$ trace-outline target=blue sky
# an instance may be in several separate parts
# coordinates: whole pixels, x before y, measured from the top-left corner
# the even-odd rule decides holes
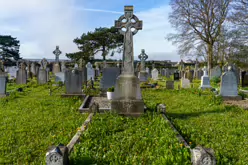
[[[168,21],[168,14],[170,11],[169,0],[126,0],[124,1],[118,0],[39,0],[0,0],[0,35],[11,35],[18,38],[21,43],[20,51],[22,57],[27,58],[43,58],[43,57],[51,59],[55,58],[52,52],[55,48],[56,45],[59,45],[62,52],[61,59],[65,59],[65,53],[78,51],[76,45],[72,42],[74,38],[79,37],[88,31],[92,31],[97,27],[109,27],[114,25],[114,21],[118,19],[124,12],[124,5],[133,5],[135,14],[139,19],[143,21],[143,29],[134,36],[134,56],[136,60],[142,49],[145,49],[149,57],[148,60],[169,60],[176,61],[180,59],[176,51],[176,47],[174,46],[164,38],[168,33],[174,32]],[[113,57],[108,58],[120,59],[122,56],[117,54]]]

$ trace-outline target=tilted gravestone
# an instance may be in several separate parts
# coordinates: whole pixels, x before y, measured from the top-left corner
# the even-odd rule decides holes
[[[148,78],[152,77],[151,76],[151,73],[150,68],[146,67],[146,71],[148,74]]]
[[[208,75],[206,65],[203,69],[204,74],[203,75],[201,78],[201,83],[200,88],[203,89],[212,88],[210,84],[210,79]]]
[[[110,67],[108,68],[103,68],[102,74],[103,76],[101,80],[100,81],[100,89],[104,90],[104,91],[113,86],[115,86],[117,77],[120,75],[120,68],[114,67]]]
[[[147,53],[146,55],[144,48],[143,50],[142,48],[141,53],[138,57],[141,61],[140,73],[139,71],[138,76],[138,77],[141,83],[142,82],[146,82],[148,79],[148,74],[145,69],[145,61],[148,57]]]
[[[31,70],[32,76],[37,76],[36,67],[36,66],[35,62],[32,62],[31,65]]]
[[[134,68],[133,41],[133,37],[138,31],[142,29],[142,23],[133,13],[133,6],[125,6],[125,11],[124,9],[125,14],[120,17],[116,22],[115,20],[115,26],[124,37],[124,45],[123,58],[122,71],[121,75],[117,79],[113,98],[111,101],[111,111],[115,111],[119,114],[131,116],[139,116],[144,113],[144,102],[141,97],[140,84],[139,80],[134,74]]]
[[[19,65],[19,70],[17,71],[16,84],[26,84],[27,82],[27,77],[26,64],[25,66],[24,62],[21,62]]]
[[[41,65],[38,71],[38,75],[37,80],[38,80],[38,84],[43,85],[41,84],[46,84],[48,81],[47,71],[46,68],[47,70],[47,65],[48,63],[46,59],[44,58],[43,58],[40,63]]]
[[[233,71],[231,66],[229,66],[227,71],[221,76],[221,83],[220,90],[220,94],[223,98],[225,100],[226,98],[226,100],[230,99],[231,101],[231,99],[236,100],[241,100],[242,98],[242,97],[238,95],[238,86],[237,82],[236,78],[237,79],[235,74],[234,71]]]
[[[82,71],[77,69],[74,69],[72,70],[69,69],[65,71],[65,80],[66,94],[82,94]]]

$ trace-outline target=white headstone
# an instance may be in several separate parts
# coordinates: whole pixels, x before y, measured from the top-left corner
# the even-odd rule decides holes
[[[203,71],[203,76],[201,78],[201,84],[200,88],[203,89],[212,88],[210,84],[210,79],[207,73],[207,69],[206,66],[204,66]]]
[[[186,78],[182,78],[181,81],[181,87],[184,88],[190,88],[191,87],[190,84],[190,80]]]
[[[152,78],[153,80],[157,80],[158,78],[158,70],[155,68],[153,69],[151,75],[152,73]]]
[[[86,66],[87,70],[87,81],[91,79],[91,77],[93,81],[95,78],[95,71],[92,67],[92,65],[89,61]]]

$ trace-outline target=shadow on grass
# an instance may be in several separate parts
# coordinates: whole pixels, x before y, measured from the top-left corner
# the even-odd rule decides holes
[[[179,119],[188,119],[194,117],[198,117],[202,115],[210,114],[214,114],[223,113],[228,111],[233,110],[238,107],[232,106],[225,106],[225,109],[221,109],[221,110],[218,108],[213,109],[215,110],[207,111],[196,112],[186,113],[176,113],[166,112],[166,116],[170,117],[168,118]]]
[[[110,162],[104,161],[102,160],[98,161],[91,157],[87,156],[81,156],[83,157],[79,157],[71,159],[70,160],[70,165],[97,165],[95,164],[100,165],[106,165],[110,164]]]

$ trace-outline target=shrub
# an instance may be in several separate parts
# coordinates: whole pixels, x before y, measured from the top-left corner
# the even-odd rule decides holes
[[[109,90],[106,91],[110,92],[114,92],[114,86],[113,86],[107,89]]]

